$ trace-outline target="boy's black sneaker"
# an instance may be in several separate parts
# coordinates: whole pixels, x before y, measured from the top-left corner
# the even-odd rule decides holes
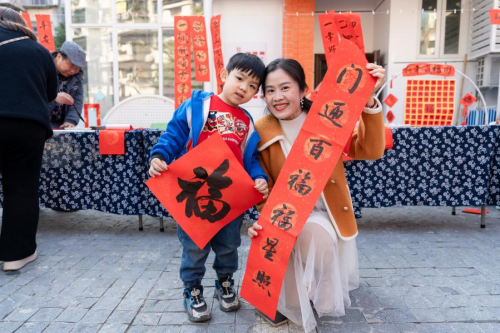
[[[185,288],[183,293],[184,297],[184,307],[188,315],[188,319],[192,322],[201,322],[206,321],[211,319],[210,309],[204,299],[203,294],[203,286],[197,286],[190,288]]]
[[[256,309],[258,315],[259,315],[267,322],[274,327],[277,327],[282,325],[288,322],[289,321],[287,317],[286,317],[282,314],[280,312],[276,311],[276,315],[274,320],[267,316],[262,312],[261,311]]]
[[[215,295],[218,300],[220,305],[220,309],[225,312],[229,312],[234,311],[240,308],[240,302],[238,297],[233,289],[234,281],[235,280],[228,278],[225,279],[215,280]]]

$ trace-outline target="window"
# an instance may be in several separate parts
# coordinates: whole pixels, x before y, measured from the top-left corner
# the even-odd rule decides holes
[[[460,37],[463,33],[464,24],[460,24],[463,20],[462,7],[462,0],[421,0],[419,51],[419,56],[430,57],[438,57],[458,55],[461,53]]]

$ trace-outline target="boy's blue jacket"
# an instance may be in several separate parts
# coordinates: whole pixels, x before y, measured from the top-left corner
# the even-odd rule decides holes
[[[186,153],[186,147],[190,139],[192,139],[192,148],[197,147],[199,136],[207,120],[208,116],[211,97],[214,93],[195,90],[192,94],[191,98],[187,100],[176,110],[172,119],[168,124],[166,131],[159,139],[158,143],[154,146],[151,152],[151,157],[158,154],[163,155],[167,164],[171,163],[177,158]],[[255,129],[252,117],[247,111],[243,109],[251,121],[246,139],[242,142],[241,146],[244,168],[252,179],[262,178],[268,181],[268,178],[257,159],[258,155],[257,144],[260,140],[260,136]]]

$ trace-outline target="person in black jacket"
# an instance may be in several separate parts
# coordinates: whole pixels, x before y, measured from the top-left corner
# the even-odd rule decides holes
[[[3,206],[2,225],[0,237],[0,257],[5,271],[18,270],[37,258],[36,247],[36,237],[39,215],[39,200],[38,193],[39,179],[45,140],[53,135],[49,117],[48,103],[57,97],[57,74],[53,59],[47,49],[38,43],[35,35],[28,29],[25,21],[15,10],[0,6],[0,170],[4,195]]]
[[[71,128],[76,126],[80,120],[80,115],[82,111],[83,103],[83,72],[82,67],[86,67],[86,55],[82,48],[74,42],[65,41],[60,50],[52,53],[58,74],[58,94],[55,100],[49,103],[49,109],[51,113],[51,123],[53,128]]]

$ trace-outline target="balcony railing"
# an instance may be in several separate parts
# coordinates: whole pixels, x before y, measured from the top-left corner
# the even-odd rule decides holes
[[[22,0],[22,2],[23,6],[28,8],[33,7],[54,7],[59,5],[59,0]]]

